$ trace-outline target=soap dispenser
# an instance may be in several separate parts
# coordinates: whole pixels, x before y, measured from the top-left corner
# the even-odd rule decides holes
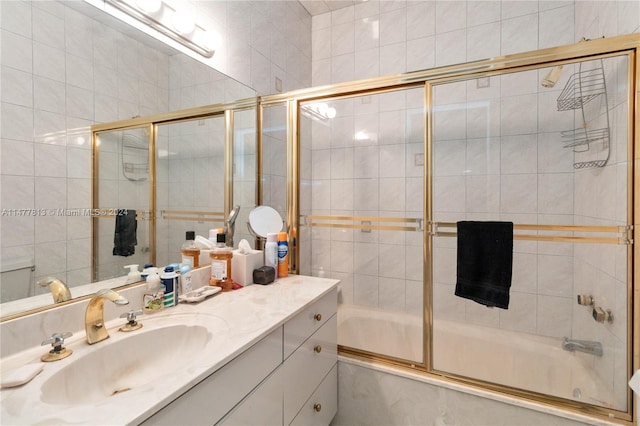
[[[132,265],[128,265],[124,266],[125,270],[127,267],[130,270],[127,276],[127,279],[126,284],[134,283],[142,280],[141,273],[138,269],[138,264],[130,264]]]

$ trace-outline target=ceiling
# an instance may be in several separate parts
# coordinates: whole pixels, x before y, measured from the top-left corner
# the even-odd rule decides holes
[[[299,0],[305,9],[313,16],[329,12],[353,5],[366,0]]]

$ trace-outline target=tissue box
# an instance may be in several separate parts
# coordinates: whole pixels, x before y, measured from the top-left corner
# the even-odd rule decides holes
[[[210,250],[206,249],[201,249],[200,251],[199,262],[199,266],[200,268],[211,265]]]
[[[253,250],[249,253],[240,253],[239,250],[234,250],[232,260],[232,269],[231,274],[232,280],[244,286],[253,284],[253,270],[262,266],[263,266],[263,252],[259,250]]]

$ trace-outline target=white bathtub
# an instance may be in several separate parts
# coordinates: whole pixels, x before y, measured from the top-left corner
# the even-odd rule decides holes
[[[587,365],[592,355],[568,352],[561,348],[561,339],[540,336],[445,320],[434,321],[433,345],[434,349],[434,369],[441,371],[568,399],[576,400],[604,407],[626,410],[626,395],[615,400],[611,387],[602,382]],[[417,362],[422,361],[422,318],[400,313],[394,313],[375,309],[343,304],[338,308],[338,341],[340,345]]]

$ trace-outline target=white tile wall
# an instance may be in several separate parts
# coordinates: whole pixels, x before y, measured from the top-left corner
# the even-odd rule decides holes
[[[90,207],[90,125],[97,123],[250,97],[256,95],[247,85],[257,89],[260,94],[275,93],[275,77],[283,81],[283,91],[311,85],[311,18],[299,3],[285,1],[257,2],[183,2],[198,9],[198,16],[222,35],[223,45],[210,65],[242,82],[245,86],[194,60],[185,60],[177,73],[170,75],[170,58],[165,49],[156,50],[78,12],[62,2],[14,1],[1,3],[0,30],[1,127],[2,181],[6,188],[15,188],[22,195],[14,200],[9,196],[15,192],[3,191],[2,208],[45,206],[49,207],[84,208]],[[70,218],[66,220],[2,217],[2,255],[19,253],[36,258],[38,277],[47,273],[55,273],[70,284],[85,284],[90,278],[87,266],[89,250],[80,249],[88,237],[89,221],[85,218]],[[46,252],[57,245],[55,262],[47,260]],[[280,198],[282,192],[274,191],[274,198]],[[180,61],[177,54],[171,60]]]

